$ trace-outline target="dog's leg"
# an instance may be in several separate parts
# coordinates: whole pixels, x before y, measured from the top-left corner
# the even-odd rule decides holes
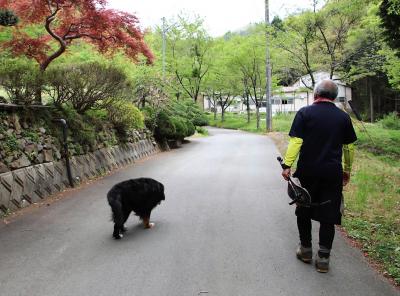
[[[128,230],[127,229],[124,225],[126,222],[131,212],[131,210],[123,210],[123,222],[121,230],[122,233],[124,233]]]
[[[156,223],[150,222],[150,216],[146,217],[142,217],[143,223],[145,228],[148,229],[152,228],[156,225],[154,224]]]
[[[124,227],[123,225],[124,223],[124,219],[122,210],[122,206],[120,202],[118,201],[113,201],[110,205],[112,209],[113,214],[114,226],[113,237],[116,239],[121,239],[122,237],[121,233]]]

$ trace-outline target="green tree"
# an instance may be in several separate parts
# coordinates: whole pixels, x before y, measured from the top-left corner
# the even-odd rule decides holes
[[[397,51],[400,47],[400,30],[399,26],[400,20],[400,0],[383,0],[381,3],[379,13],[382,21],[381,25],[384,31],[384,36],[386,41],[391,48]]]
[[[211,39],[203,27],[203,21],[198,16],[192,21],[179,15],[175,25],[170,25],[171,29],[167,33],[168,41],[168,48],[170,48],[168,56],[168,68],[170,72],[174,74],[176,83],[175,90],[184,93],[197,102],[202,88],[205,76],[209,69],[211,61],[208,54],[211,44]]]
[[[257,129],[260,129],[260,113],[259,111],[262,106],[265,93],[266,80],[265,55],[265,49],[264,28],[260,26],[257,26],[249,30],[249,35],[239,36],[231,40],[231,43],[233,51],[233,63],[237,72],[240,74],[240,79],[242,86],[242,90],[241,95],[252,100],[256,107]],[[248,120],[249,118],[249,109],[248,111]]]

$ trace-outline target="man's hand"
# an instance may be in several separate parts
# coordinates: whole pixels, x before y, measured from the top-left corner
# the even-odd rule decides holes
[[[343,172],[343,186],[345,186],[349,183],[350,179],[350,172]]]
[[[284,169],[282,172],[282,175],[285,180],[288,181],[291,174],[291,170],[290,168],[286,168],[288,169]]]

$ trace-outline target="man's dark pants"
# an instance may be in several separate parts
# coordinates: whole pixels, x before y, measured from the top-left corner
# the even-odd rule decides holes
[[[308,190],[312,198],[312,203],[317,204],[324,203],[321,205],[317,205],[310,207],[302,207],[298,206],[296,209],[297,221],[301,245],[306,248],[311,247],[312,236],[311,235],[312,224],[311,220],[315,220],[320,222],[319,239],[320,250],[319,255],[322,257],[328,257],[334,239],[335,231],[334,225],[336,224],[341,225],[341,215],[340,208],[342,197],[342,172],[333,176],[324,176],[320,177],[312,176],[306,176],[299,174],[294,174],[300,179],[302,186]],[[326,252],[321,252],[322,250]]]

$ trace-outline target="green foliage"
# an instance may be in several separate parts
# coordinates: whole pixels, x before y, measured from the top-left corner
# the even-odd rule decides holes
[[[196,126],[196,132],[204,136],[208,136],[209,134],[207,129],[203,127],[199,126]]]
[[[400,31],[398,25],[400,21],[400,0],[383,0],[380,5],[380,9],[379,13],[382,21],[381,25],[384,30],[384,36],[386,40],[390,47],[396,50],[400,49]]]
[[[49,68],[46,72],[46,86],[45,90],[47,95],[52,98],[53,102],[57,105],[61,105],[67,103],[71,105],[78,113],[82,114],[93,108],[106,108],[115,101],[120,99],[126,92],[129,87],[127,83],[127,77],[123,70],[111,65],[104,64],[97,62],[72,65],[66,65]]]
[[[184,118],[188,119],[193,125],[198,126],[204,126],[208,124],[208,120],[204,113],[200,108],[199,105],[192,100],[190,99],[186,99],[184,100],[173,100],[171,105],[170,106],[171,109],[174,110],[173,112]]]
[[[176,127],[172,119],[166,111],[167,110],[161,110],[158,112],[152,111],[145,114],[151,113],[154,117],[154,122],[153,126],[154,130],[154,135],[157,141],[163,141],[167,139],[175,139],[176,137]],[[148,126],[148,128],[152,128],[150,127]]]
[[[121,131],[125,131],[133,129],[142,129],[144,126],[144,119],[143,115],[140,110],[131,103],[126,101],[117,101],[112,103],[107,109],[109,121],[115,126],[115,128]]]
[[[95,147],[96,141],[96,133],[95,126],[86,120],[88,119],[84,116],[78,113],[75,109],[68,105],[64,105],[60,111],[60,118],[64,118],[67,122],[69,129],[69,136],[72,141],[70,141],[74,149],[77,153],[75,154],[82,154],[89,151],[93,151]],[[59,133],[58,138],[61,139],[61,131],[56,132]]]
[[[383,67],[386,72],[389,79],[390,84],[395,88],[400,91],[400,59],[393,50],[391,50],[387,48],[383,48],[381,52],[385,57],[386,61],[386,62]]]
[[[185,97],[190,97],[196,102],[203,87],[204,81],[204,77],[208,71],[211,64],[211,59],[209,53],[212,41],[203,26],[203,20],[198,17],[191,18],[187,16],[179,15],[176,20],[170,21],[175,24],[167,25],[171,28],[167,33],[167,47],[172,49],[167,54],[167,61],[169,65],[168,70],[172,88],[185,95]]]
[[[188,134],[188,132],[189,132],[187,123],[184,118],[178,116],[174,117],[174,116],[170,118],[173,125],[174,125],[175,129],[175,133],[172,135],[170,135],[170,138],[173,139],[177,140],[185,138]]]
[[[2,140],[3,148],[6,152],[10,153],[11,152],[20,151],[20,148],[15,135],[13,134],[9,135],[6,135],[5,139]]]
[[[396,113],[398,112],[393,112],[383,117],[380,121],[380,122],[384,128],[398,130],[400,130],[400,119],[398,114]]]
[[[98,120],[99,122],[103,122],[107,120],[108,120],[108,113],[106,109],[89,109],[85,114],[91,118],[93,120]]]
[[[35,94],[41,82],[39,71],[35,65],[30,61],[20,58],[11,59],[3,58],[0,63],[0,84],[5,90],[12,103],[25,105],[33,103],[35,100]]]
[[[22,131],[22,137],[26,138],[32,141],[32,142],[39,143],[40,138],[39,133],[33,130],[25,129]]]
[[[354,172],[351,182],[345,191],[345,196],[346,208],[345,213],[344,226],[350,236],[360,242],[364,252],[368,253],[370,257],[381,262],[388,274],[394,278],[397,283],[400,283],[400,226],[398,218],[398,212],[400,208],[400,175],[398,169],[400,165],[399,160],[388,163],[379,160],[377,157],[363,151],[357,151],[356,158],[353,170]]]
[[[370,124],[366,123],[364,124],[366,128],[367,132],[365,132],[364,128],[356,121],[354,121],[354,125],[357,133],[358,141],[355,143],[358,147],[373,154],[377,158],[385,162],[390,163],[400,158],[400,130],[384,128],[382,124]],[[391,122],[390,118],[386,121]]]
[[[195,125],[204,125],[208,123],[206,116],[204,114],[193,100],[189,99],[187,100],[172,100],[167,104],[162,107],[156,108],[149,106],[144,109],[146,127],[154,132],[155,138],[159,141],[170,140],[168,139],[177,140],[181,140],[194,134],[196,130]]]
[[[241,114],[227,113],[225,116],[225,121],[222,122],[221,119],[214,120],[213,115],[208,115],[209,120],[211,126],[226,128],[231,129],[235,129],[252,132],[261,133],[266,133],[266,127],[264,121],[264,125],[257,129],[257,121],[256,114],[251,113],[250,123],[247,123],[247,114]],[[294,114],[281,113],[273,116],[273,120],[272,125],[274,131],[288,131],[291,125],[291,123],[294,117]],[[266,114],[261,112],[260,117],[265,118]]]

